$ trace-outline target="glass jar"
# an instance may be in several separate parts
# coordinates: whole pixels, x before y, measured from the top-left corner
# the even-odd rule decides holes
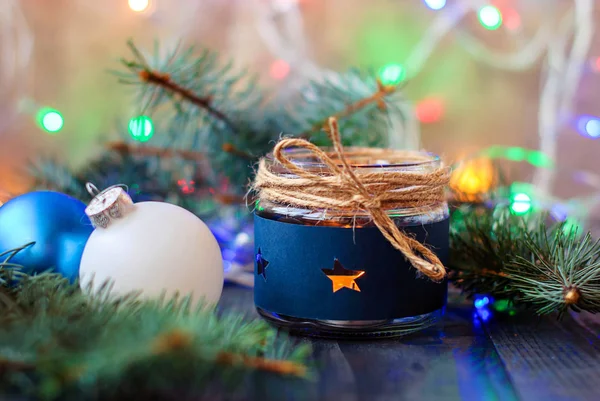
[[[434,325],[442,316],[446,305],[447,281],[435,282],[424,276],[411,266],[400,252],[387,241],[365,211],[319,210],[294,207],[265,200],[257,201],[255,212],[255,304],[259,314],[273,324],[297,334],[339,338],[348,338],[403,335]],[[419,207],[388,210],[388,214],[400,229],[430,247],[443,263],[447,261],[449,243],[449,217],[448,206],[446,201]],[[439,156],[418,152],[407,152],[399,159],[373,159],[373,155],[366,156],[360,149],[347,148],[346,157],[357,175],[371,171],[428,173],[440,168],[441,162]],[[289,160],[302,168],[318,174],[327,174],[327,167],[304,150],[286,150]],[[268,156],[266,162],[275,174],[292,178],[296,177]]]

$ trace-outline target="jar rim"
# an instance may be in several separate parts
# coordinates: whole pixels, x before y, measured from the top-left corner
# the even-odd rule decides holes
[[[411,169],[435,168],[441,164],[441,159],[439,155],[430,152],[406,150],[400,150],[360,147],[344,147],[344,154],[350,166],[356,169],[378,169],[382,168]],[[304,148],[298,148],[288,148],[283,151],[290,161],[300,167],[309,169],[316,168],[320,169],[327,166],[311,152]],[[337,157],[336,153],[332,147],[320,147],[328,156],[335,160]],[[271,152],[266,155],[267,161],[271,163],[275,162],[274,154]],[[337,163],[340,167],[342,163]]]

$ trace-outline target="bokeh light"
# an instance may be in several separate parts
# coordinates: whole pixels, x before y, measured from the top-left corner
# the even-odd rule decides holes
[[[600,72],[600,57],[596,57],[596,58],[592,60],[592,67],[595,72]]]
[[[59,131],[63,128],[64,124],[64,119],[60,112],[54,109],[44,108],[39,111],[37,117],[38,123],[40,124],[41,128],[50,133],[55,133]]]
[[[571,217],[568,217],[563,223],[562,230],[566,235],[571,236],[577,236],[583,232],[582,224],[576,219]]]
[[[553,165],[552,159],[544,153],[539,151],[532,150],[528,152],[526,158],[527,162],[536,167],[552,167]]]
[[[196,188],[195,187],[195,182],[196,181],[192,180],[178,179],[177,183],[183,194],[190,194],[195,192]]]
[[[443,8],[446,4],[446,0],[424,0],[425,5],[431,9],[434,10],[439,10]]]
[[[590,138],[600,138],[600,118],[595,116],[584,115],[577,118],[577,129],[579,133],[583,136]]]
[[[467,160],[457,165],[452,173],[449,185],[457,199],[462,202],[481,202],[486,196],[486,194],[493,190],[497,183],[497,170],[491,159],[482,157],[475,159]]]
[[[131,10],[135,12],[143,12],[147,10],[149,8],[150,4],[150,0],[128,0],[128,4]]]
[[[483,322],[487,322],[491,317],[492,315],[490,311],[486,308],[481,308],[483,309],[477,309],[477,312],[479,316]]]
[[[474,304],[475,308],[479,309],[483,308],[487,305],[490,304],[490,297],[486,296],[477,296],[474,301]]]
[[[505,312],[510,309],[511,304],[509,300],[505,299],[501,299],[494,302],[493,309],[498,312]]]
[[[279,60],[274,61],[271,65],[269,70],[269,74],[275,79],[279,80],[283,79],[289,75],[291,68],[289,64],[284,60],[279,59]]]
[[[480,22],[483,27],[489,30],[495,30],[499,28],[502,24],[502,15],[498,9],[499,8],[489,5],[481,8],[478,12],[478,17]]]
[[[596,138],[600,136],[600,120],[596,119],[593,119],[588,121],[585,125],[585,130],[588,135],[593,138]]]
[[[154,132],[154,125],[151,118],[147,116],[138,116],[130,119],[128,126],[128,130],[133,139],[142,142],[146,142],[153,136]]]
[[[400,64],[395,63],[393,64],[389,64],[383,67],[380,71],[379,77],[381,81],[384,85],[396,85],[403,81],[406,77],[406,71],[404,67]]]
[[[527,213],[531,210],[532,206],[531,200],[530,196],[525,193],[514,193],[511,198],[510,209],[512,213],[518,215],[522,215]]]
[[[443,99],[433,97],[424,99],[417,104],[415,109],[416,117],[420,122],[425,124],[430,123],[434,123],[440,121],[444,115],[445,111],[445,107]]]
[[[481,154],[493,159],[503,158],[512,161],[520,162],[525,161],[536,167],[552,167],[554,164],[553,160],[547,155],[540,151],[527,149],[519,147],[507,147],[495,145],[484,150]]]
[[[527,157],[527,153],[528,153],[526,149],[519,147],[508,147],[505,151],[505,155],[504,155],[507,160],[514,161],[523,161]]]
[[[512,31],[518,30],[521,26],[521,18],[517,11],[513,9],[506,9],[502,12],[501,16],[503,24],[506,28]]]

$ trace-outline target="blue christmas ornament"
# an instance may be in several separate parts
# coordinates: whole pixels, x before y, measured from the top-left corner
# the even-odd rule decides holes
[[[83,250],[88,238],[93,230],[93,226],[84,212],[86,205],[77,199],[60,193],[47,191],[39,191],[25,194],[12,199],[0,207],[0,253],[9,250],[20,247],[30,242],[36,243],[19,252],[11,259],[11,263],[22,265],[26,273],[37,273],[52,269],[57,272],[72,280],[78,277],[79,266]]]

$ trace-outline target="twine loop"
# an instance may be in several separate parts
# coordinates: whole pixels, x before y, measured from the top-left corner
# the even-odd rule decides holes
[[[332,116],[328,122],[330,136],[333,144],[335,160],[322,149],[304,139],[286,138],[277,143],[273,151],[274,159],[293,176],[272,171],[273,167],[263,159],[259,162],[259,166],[253,187],[258,193],[259,199],[299,207],[333,209],[354,212],[361,210],[371,216],[373,222],[387,240],[406,257],[413,267],[431,279],[437,281],[442,280],[446,274],[446,270],[437,256],[427,247],[402,231],[388,215],[387,210],[428,206],[445,200],[445,188],[449,181],[450,173],[448,168],[441,167],[429,172],[389,171],[378,171],[356,172],[348,162],[346,153],[342,147],[337,120]],[[302,167],[291,161],[285,151],[290,148],[302,148],[322,162],[324,166],[320,171],[314,172]],[[397,156],[400,152],[413,159],[418,158],[415,152],[393,151],[381,149],[357,148],[358,156],[373,158],[383,158],[392,151]],[[428,160],[421,155],[421,161]]]

